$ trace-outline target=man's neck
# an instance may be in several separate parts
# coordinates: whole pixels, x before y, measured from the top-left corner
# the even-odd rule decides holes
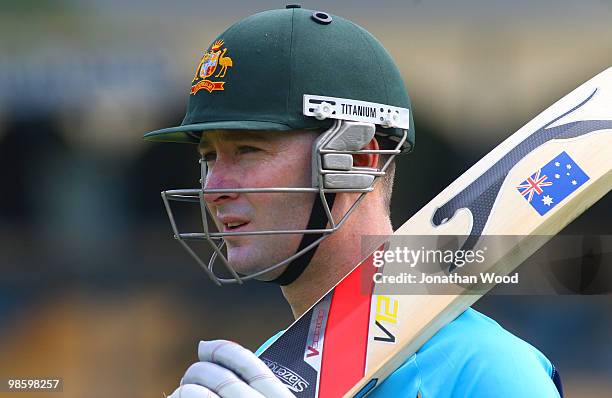
[[[366,256],[384,241],[384,237],[393,233],[391,224],[384,210],[365,201],[375,199],[366,197],[363,201],[340,229],[333,233],[320,244],[310,263],[302,275],[290,285],[281,287],[283,294],[291,307],[293,314],[296,319],[309,309],[318,300],[355,267]],[[368,248],[362,247],[363,236],[380,236],[379,242],[372,239]]]

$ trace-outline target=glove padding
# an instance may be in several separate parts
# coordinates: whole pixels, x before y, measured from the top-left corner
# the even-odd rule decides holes
[[[179,387],[167,398],[296,398],[280,380],[276,378],[268,367],[252,352],[235,343],[224,340],[216,340],[214,341],[200,341],[198,349],[198,356],[200,361],[190,366],[182,379]]]

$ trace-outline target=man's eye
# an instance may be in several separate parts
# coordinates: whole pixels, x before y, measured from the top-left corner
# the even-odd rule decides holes
[[[256,152],[260,151],[260,149],[255,147],[249,146],[242,146],[238,148],[238,152],[242,154],[247,153]]]

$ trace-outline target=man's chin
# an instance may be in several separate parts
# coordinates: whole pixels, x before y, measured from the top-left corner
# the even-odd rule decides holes
[[[268,259],[262,259],[254,258],[254,256],[248,256],[241,254],[233,253],[229,252],[228,258],[228,262],[230,265],[239,275],[244,276],[250,275],[262,271],[280,261],[273,262]],[[281,274],[285,267],[285,265],[277,269],[272,270],[256,277],[255,279],[265,281],[273,280]]]
[[[268,264],[263,264],[251,255],[242,247],[240,248],[233,248],[228,251],[228,262],[234,271],[241,275],[249,275],[254,273],[260,270]]]

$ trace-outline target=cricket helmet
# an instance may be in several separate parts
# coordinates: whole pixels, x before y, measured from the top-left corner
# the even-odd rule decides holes
[[[271,192],[263,188],[206,189],[206,162],[202,162],[202,187],[197,189],[163,191],[162,195],[176,239],[180,242],[216,283],[233,283],[257,277],[281,266],[289,265],[275,281],[282,285],[292,283],[305,269],[320,242],[339,228],[367,193],[372,191],[375,178],[382,176],[396,154],[410,151],[414,145],[414,130],[410,100],[397,67],[386,49],[367,31],[349,20],[323,12],[303,9],[296,4],[282,9],[266,11],[248,17],[233,25],[215,39],[205,52],[197,66],[190,87],[186,114],[180,126],[153,131],[144,135],[147,140],[198,144],[203,133],[216,130],[263,130],[268,131],[317,130],[322,132],[312,148],[312,186],[300,188],[278,187],[273,192],[316,193],[316,198],[306,230],[291,231],[258,231],[252,234],[302,234],[303,238],[296,253],[285,260],[250,275],[237,275],[223,254],[224,237],[234,233],[210,232],[208,225],[210,216],[202,198],[205,193],[240,192],[244,193]],[[201,208],[203,232],[180,233],[169,201],[197,202]],[[385,163],[376,169],[352,168],[352,158],[377,134],[380,148],[366,152],[390,155]],[[338,220],[333,219],[331,211],[335,194],[342,192],[357,192],[361,194],[351,208]],[[193,240],[205,240],[213,247],[213,254],[207,265],[189,244]],[[220,260],[231,274],[231,278],[219,277],[214,270],[215,261]]]

